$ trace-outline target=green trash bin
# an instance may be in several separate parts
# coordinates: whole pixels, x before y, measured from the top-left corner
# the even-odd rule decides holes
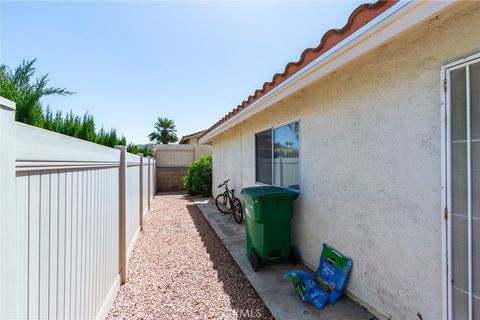
[[[290,242],[290,228],[293,211],[293,200],[297,199],[299,193],[290,191],[282,188],[270,186],[256,187],[244,188],[241,192],[243,197],[246,220],[246,232],[247,254],[253,269],[256,271],[261,266],[272,264],[278,262],[289,260],[293,263],[296,263],[296,256]]]

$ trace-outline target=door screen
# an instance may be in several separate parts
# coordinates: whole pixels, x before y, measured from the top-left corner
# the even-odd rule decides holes
[[[450,225],[450,274],[449,292],[451,301],[450,314],[451,319],[469,319],[480,320],[480,62],[476,60],[447,70],[448,76],[450,126],[450,153],[447,160],[450,167],[449,192],[451,218]]]

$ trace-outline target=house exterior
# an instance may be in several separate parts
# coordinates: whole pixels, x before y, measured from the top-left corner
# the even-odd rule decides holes
[[[183,136],[181,138],[179,142],[179,144],[198,144],[198,139],[204,132],[205,131],[200,131],[195,133]]]
[[[327,32],[317,50],[306,50],[298,62],[287,65],[286,69],[204,133],[199,139],[200,143],[211,143],[213,150],[213,195],[222,191],[214,188],[227,178],[236,190],[265,183],[300,191],[292,223],[292,240],[304,263],[313,269],[317,266],[323,242],[328,243],[353,259],[354,265],[346,293],[380,318],[403,319],[480,319],[480,181],[478,177],[480,122],[480,2],[380,2],[357,8],[343,29]]]

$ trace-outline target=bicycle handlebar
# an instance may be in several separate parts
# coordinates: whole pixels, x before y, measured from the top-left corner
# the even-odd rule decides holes
[[[227,180],[223,182],[223,183],[218,186],[218,188],[220,188],[228,183],[230,179],[227,179]]]

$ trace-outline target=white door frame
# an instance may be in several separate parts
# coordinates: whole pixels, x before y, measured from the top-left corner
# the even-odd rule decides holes
[[[451,115],[450,96],[451,90],[450,71],[464,67],[470,64],[480,61],[480,53],[468,57],[446,65],[441,68],[441,152],[442,178],[442,211],[441,215],[442,223],[442,310],[444,320],[452,320],[452,285],[450,279],[452,279],[451,269],[452,261],[451,256],[452,242],[451,217],[449,216],[451,212],[451,150]],[[471,221],[469,221],[469,254],[469,260],[472,264],[471,235]],[[469,268],[469,285],[471,288],[472,282],[472,267],[470,264]],[[470,296],[469,303],[469,312],[471,317],[472,302]],[[468,158],[468,167],[470,167],[471,158]],[[467,87],[467,95],[468,97],[469,87]],[[470,289],[470,295],[472,290]]]

